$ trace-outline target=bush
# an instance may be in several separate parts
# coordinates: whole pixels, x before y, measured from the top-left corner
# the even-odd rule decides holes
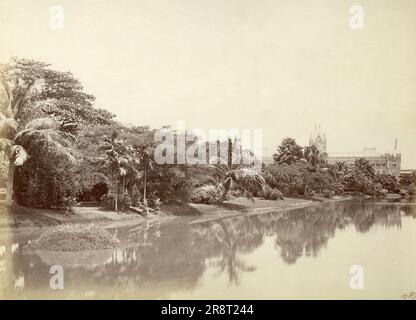
[[[277,188],[273,188],[267,185],[263,191],[261,191],[259,195],[263,197],[264,199],[269,200],[283,200],[283,195]]]
[[[265,170],[264,176],[267,183],[270,187],[275,188],[282,191],[286,196],[296,196],[304,193],[304,176],[307,170],[307,165],[302,163],[288,165],[287,164],[277,165],[276,164],[267,166]]]
[[[342,183],[333,183],[331,188],[334,192],[335,194],[339,195],[344,194],[344,187]]]
[[[335,192],[331,190],[323,190],[322,192],[322,196],[326,198],[330,198],[335,195]]]
[[[78,185],[74,176],[74,169],[72,165],[61,163],[51,164],[41,160],[36,154],[26,161],[23,166],[16,168],[14,179],[14,198],[19,205],[38,208],[54,208],[71,207],[74,203],[73,199],[75,198],[78,191]]]
[[[394,176],[387,174],[380,174],[375,176],[374,182],[377,183],[381,184],[381,187],[391,193],[399,193],[400,191],[400,186],[398,181]]]
[[[297,163],[289,165],[285,164],[281,165],[271,165],[266,167],[264,174],[267,184],[272,187],[282,191],[285,196],[296,196],[301,195],[310,196],[313,194],[322,193],[323,190],[336,190],[341,193],[344,191],[342,185],[335,185],[333,177],[326,171],[318,170],[306,163]]]
[[[159,210],[160,208],[161,201],[160,198],[156,197],[155,195],[151,195],[146,199],[148,207],[153,208],[151,209]]]
[[[191,194],[191,202],[194,203],[203,203],[208,204],[216,202],[220,197],[221,193],[218,187],[213,185],[207,185],[195,189]]]

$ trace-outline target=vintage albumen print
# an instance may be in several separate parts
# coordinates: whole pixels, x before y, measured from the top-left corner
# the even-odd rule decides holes
[[[120,1],[98,0],[0,0],[0,299],[388,299],[411,300],[416,297],[416,193],[416,2],[412,0],[259,0],[124,0]],[[171,315],[174,305],[165,306]]]

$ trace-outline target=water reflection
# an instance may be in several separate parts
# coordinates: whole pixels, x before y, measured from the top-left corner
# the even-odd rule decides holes
[[[262,262],[247,261],[247,257],[263,246],[266,239],[272,239],[277,257],[287,265],[296,265],[301,257],[319,258],[320,253],[336,235],[338,231],[352,225],[356,233],[370,233],[375,226],[387,229],[402,229],[403,217],[416,218],[416,207],[414,203],[378,203],[366,201],[344,203],[331,203],[284,213],[266,214],[247,217],[238,217],[201,223],[177,223],[165,225],[147,223],[133,227],[111,230],[114,236],[122,241],[134,244],[126,248],[107,250],[72,253],[40,252],[36,254],[28,254],[22,245],[16,242],[0,244],[0,297],[33,297],[51,294],[49,288],[49,267],[54,264],[63,265],[65,272],[65,297],[82,297],[86,298],[103,297],[112,298],[130,294],[148,298],[159,298],[168,297],[171,292],[198,289],[198,282],[207,270],[214,271],[219,276],[225,276],[230,286],[238,286],[244,274],[255,273]]]

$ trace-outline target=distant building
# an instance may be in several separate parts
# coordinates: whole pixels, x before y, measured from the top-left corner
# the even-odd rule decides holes
[[[360,153],[351,153],[339,154],[334,153],[329,155],[327,159],[328,163],[333,164],[339,162],[343,162],[347,164],[353,164],[356,159],[361,158],[368,160],[370,164],[374,169],[376,173],[394,175],[397,179],[400,175],[401,165],[401,154],[384,154],[370,155],[365,151],[368,149],[364,149],[364,151]]]
[[[416,170],[412,169],[403,169],[401,170],[400,171],[400,178],[406,178],[412,176],[414,173],[415,175]]]
[[[327,153],[327,145],[325,133],[322,132],[320,125],[315,125],[315,129],[310,138],[309,145],[315,145],[320,152],[327,155],[327,160],[329,164],[334,164],[338,162],[343,162],[347,164],[353,164],[355,160],[362,158],[366,159],[374,169],[376,173],[385,174],[390,174],[399,179],[401,167],[401,154],[396,152],[397,148],[397,138],[395,142],[395,152],[392,154],[379,154],[375,148],[365,148],[362,152],[344,153]]]
[[[321,128],[320,124],[316,124],[315,127],[314,132],[310,134],[309,143],[310,146],[315,145],[321,154],[326,154],[327,145],[326,136],[321,130]]]

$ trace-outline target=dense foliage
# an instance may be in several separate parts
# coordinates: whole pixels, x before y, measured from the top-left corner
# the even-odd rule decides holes
[[[276,163],[264,167],[261,173],[246,165],[238,165],[233,163],[236,152],[242,150],[235,140],[217,141],[218,148],[228,151],[227,156],[214,165],[157,164],[154,160],[155,145],[154,140],[155,131],[145,126],[126,126],[115,121],[113,114],[94,105],[95,97],[85,92],[81,82],[70,73],[53,70],[49,64],[25,59],[12,59],[8,64],[0,65],[0,187],[7,187],[7,201],[14,200],[19,204],[32,207],[45,208],[70,207],[77,201],[95,201],[112,210],[128,210],[134,208],[158,208],[160,203],[181,202],[210,203],[223,201],[233,196],[245,195],[249,197],[258,196],[272,200],[281,200],[283,196],[329,197],[349,191],[356,191],[374,195],[390,192],[400,192],[402,184],[409,190],[415,187],[416,175],[408,176],[399,182],[395,177],[387,175],[376,175],[368,160],[358,159],[352,166],[341,163],[333,165],[326,163],[326,156],[314,146],[300,147],[293,138],[284,138],[273,157]]]

